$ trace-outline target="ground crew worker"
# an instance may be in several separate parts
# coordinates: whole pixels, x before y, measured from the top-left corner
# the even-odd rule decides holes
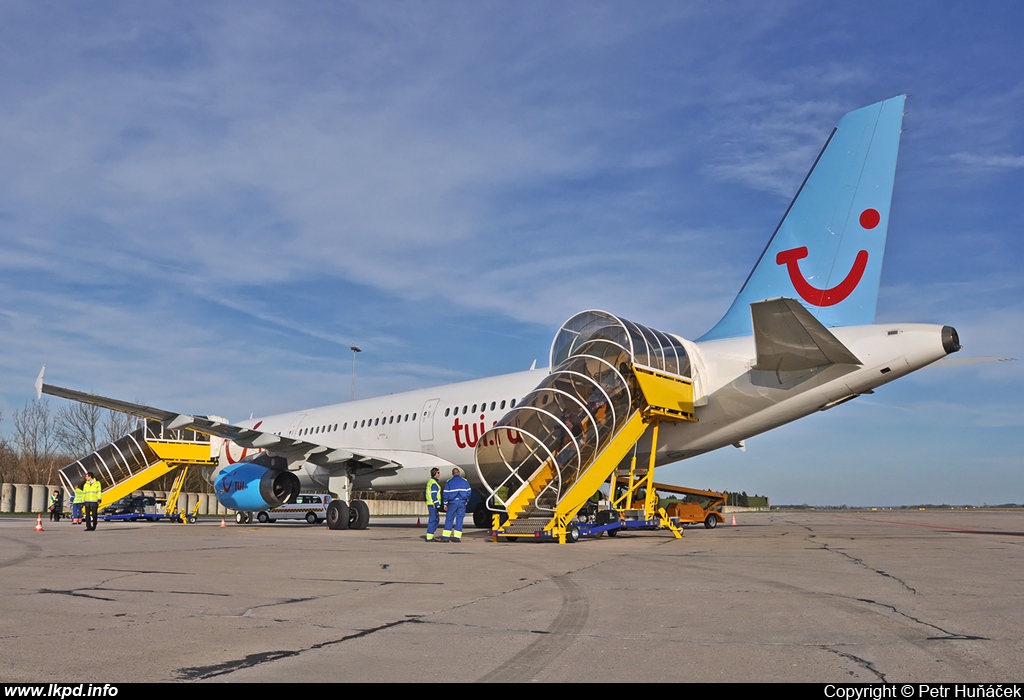
[[[86,475],[86,481],[83,487],[85,518],[85,530],[92,531],[96,529],[97,522],[98,506],[102,493],[102,487],[99,481],[95,479],[93,473],[89,472]]]
[[[470,484],[462,477],[458,468],[453,468],[451,478],[447,480],[443,493],[443,500],[446,511],[445,525],[442,535],[437,541],[444,542],[461,542],[462,526],[467,504],[471,494]]]
[[[49,510],[51,522],[59,522],[62,512],[63,505],[61,502],[60,491],[55,490],[50,497],[48,510]]]
[[[437,479],[440,473],[439,468],[431,468],[430,477],[426,486],[425,495],[428,511],[428,519],[427,532],[425,538],[427,542],[434,541],[434,534],[439,523],[439,512],[441,508],[441,487]]]
[[[81,524],[83,520],[84,492],[82,485],[80,485],[75,487],[73,495],[72,506],[72,522],[75,524]]]

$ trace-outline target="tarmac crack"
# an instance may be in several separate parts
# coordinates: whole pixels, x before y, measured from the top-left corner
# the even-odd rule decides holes
[[[251,654],[241,659],[234,660],[208,666],[190,667],[179,669],[173,672],[177,679],[189,681],[203,680],[225,675],[241,670],[254,667],[281,659],[298,656],[308,651],[313,651],[356,639],[404,624],[419,621],[406,619],[392,622],[344,636],[338,639],[317,643],[303,649],[295,650],[277,650]]]
[[[97,571],[104,571],[120,573],[152,574],[169,575],[187,575],[191,576],[196,574],[189,572],[172,571],[152,570],[119,569],[107,568],[98,568]]]
[[[917,590],[898,577],[891,574],[885,571],[871,567],[864,560],[849,554],[841,550],[831,548],[829,545],[825,544],[819,547],[828,552],[840,555],[861,566],[866,569],[884,577],[891,579],[913,594],[918,594]]]
[[[983,636],[962,634],[950,631],[901,611],[894,606],[890,604],[864,598],[857,598],[858,601],[885,608],[887,608],[896,614],[906,618],[917,624],[937,630],[942,633],[942,636],[936,636],[925,638],[930,641],[963,640],[973,640],[988,641],[989,639]]]
[[[247,609],[242,615],[242,617],[250,617],[253,611],[259,609],[305,602],[319,599],[319,596],[309,596],[311,597],[297,598],[293,598],[254,606]]]
[[[83,588],[63,589],[39,589],[38,592],[43,593],[67,595],[75,597],[83,597],[111,602],[116,602],[115,598],[104,597],[99,595],[92,595],[84,591],[134,592],[137,589],[115,589],[106,587],[107,583],[120,579],[126,578],[126,576],[115,576],[91,586]],[[142,590],[138,592],[156,592],[150,591]]]
[[[877,677],[879,681],[883,683],[887,681],[886,676],[875,667],[873,663],[855,655],[826,646],[822,646],[821,648],[829,652],[850,660],[854,662]]]
[[[431,581],[407,581],[385,580],[363,579],[309,579],[312,580],[321,580],[334,582],[353,583],[368,583],[382,586],[395,585],[424,585],[443,586],[443,582]]]
[[[37,593],[46,594],[53,594],[66,595],[74,597],[81,597],[114,602],[116,599],[95,595],[89,594],[79,589],[67,589],[63,590],[57,589],[39,589]],[[84,589],[87,590],[99,590],[97,589]]]
[[[223,597],[232,597],[233,594],[227,593],[222,593],[199,591],[169,590],[142,589],[138,588],[103,588],[98,590],[103,590],[115,592],[142,593],[158,593],[162,595],[167,594],[212,596]]]

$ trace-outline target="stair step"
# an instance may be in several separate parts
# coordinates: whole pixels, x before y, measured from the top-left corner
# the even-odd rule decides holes
[[[544,526],[550,521],[550,518],[524,518],[520,517],[502,527],[502,533],[507,534],[525,535],[527,534],[532,535],[537,532],[543,530]]]

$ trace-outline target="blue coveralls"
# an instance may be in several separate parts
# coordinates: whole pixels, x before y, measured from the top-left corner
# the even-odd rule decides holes
[[[427,483],[425,494],[426,501],[428,509],[428,521],[426,537],[427,542],[434,540],[434,533],[439,522],[439,517],[438,512],[441,505],[441,488],[439,482],[431,476]]]
[[[460,476],[453,476],[446,482],[443,493],[443,498],[446,511],[445,524],[441,540],[461,541],[462,526],[467,504],[471,494],[471,488],[469,482]]]

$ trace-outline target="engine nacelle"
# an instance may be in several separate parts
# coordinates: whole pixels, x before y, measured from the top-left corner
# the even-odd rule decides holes
[[[258,511],[277,507],[287,502],[292,502],[301,490],[298,477],[290,471],[270,468],[253,462],[239,462],[222,468],[217,475],[213,483],[218,501],[228,508],[239,511]]]

